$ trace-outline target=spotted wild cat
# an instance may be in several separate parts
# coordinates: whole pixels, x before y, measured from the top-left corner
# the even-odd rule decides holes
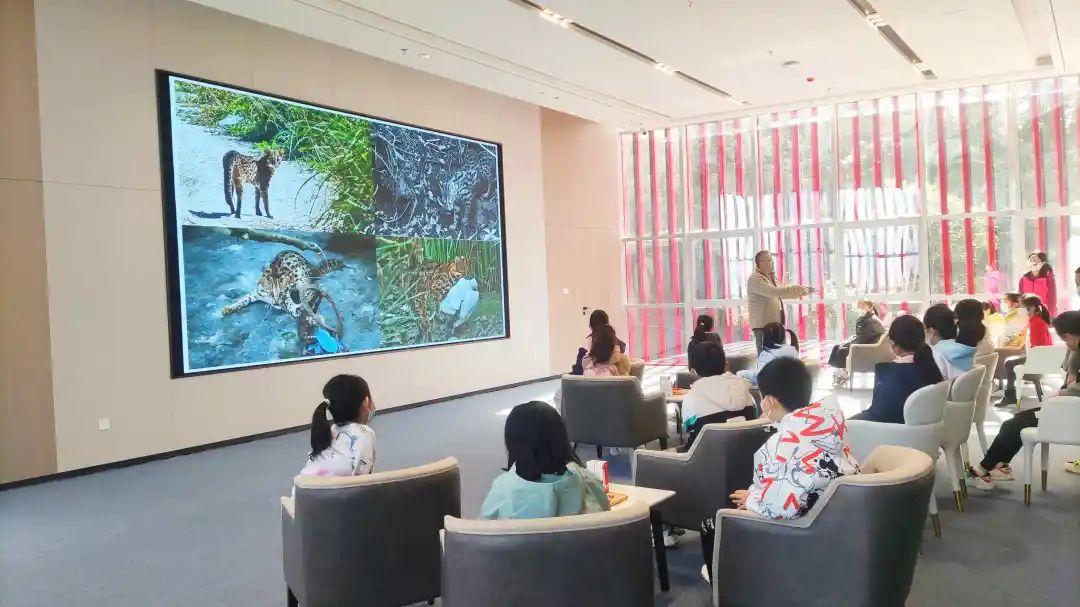
[[[221,313],[224,316],[234,313],[251,304],[260,301],[298,318],[302,312],[315,313],[318,306],[313,306],[318,300],[321,290],[315,281],[322,276],[345,266],[340,259],[332,259],[318,265],[313,265],[302,255],[294,251],[283,251],[277,254],[262,274],[255,289],[235,302],[222,308]]]
[[[267,151],[260,159],[231,150],[224,155],[222,160],[225,201],[236,218],[240,218],[244,182],[251,183],[255,188],[255,199],[256,215],[263,215],[258,204],[262,199],[266,218],[272,218],[269,209],[269,186],[275,170],[283,160],[283,154],[276,150]],[[235,208],[232,200],[234,190],[236,195]]]
[[[449,336],[439,335],[433,335],[433,322],[436,318],[439,304],[449,291],[461,278],[465,278],[468,274],[469,266],[468,260],[464,257],[459,257],[447,262],[436,262],[424,261],[418,271],[419,279],[418,292],[423,295],[412,298],[411,303],[414,311],[417,315],[420,337],[425,340],[444,339]]]

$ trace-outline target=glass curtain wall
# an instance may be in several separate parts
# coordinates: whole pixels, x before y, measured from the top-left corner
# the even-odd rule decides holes
[[[812,297],[784,302],[787,324],[799,337],[805,357],[825,359],[832,344],[850,337],[860,298],[874,301],[884,317],[920,312],[932,303],[970,297],[997,302],[1004,292],[1016,290],[1030,250],[1045,250],[1057,277],[1058,311],[1080,306],[1071,278],[1080,261],[1080,77],[1063,77],[914,93],[787,110],[622,135],[623,231],[626,289],[626,327],[615,327],[627,339],[632,356],[659,363],[684,362],[686,342],[697,314],[713,315],[724,343],[735,349],[751,347],[745,288],[756,250],[772,251],[780,280],[816,287]]]

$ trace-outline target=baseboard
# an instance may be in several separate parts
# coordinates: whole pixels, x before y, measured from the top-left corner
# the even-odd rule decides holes
[[[311,424],[304,424],[230,439],[171,451],[82,468],[0,484],[0,492],[12,489],[48,482],[83,476],[105,471],[133,466],[245,443],[308,430]],[[408,404],[379,412],[380,416],[386,415],[449,401],[556,379],[562,375],[551,375],[523,381]]]

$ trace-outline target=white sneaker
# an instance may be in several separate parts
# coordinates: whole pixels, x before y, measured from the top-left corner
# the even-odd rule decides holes
[[[971,480],[974,486],[977,490],[988,491],[992,491],[994,488],[994,483],[990,475],[985,476],[981,476],[973,469],[969,469]]]
[[[1066,462],[1065,469],[1068,472],[1076,474],[1080,474],[1080,459]]]
[[[1012,481],[1016,479],[1010,467],[1000,465],[989,472],[990,478],[994,481]]]
[[[711,582],[707,566],[703,564],[700,572],[702,577],[706,582],[711,584]]]

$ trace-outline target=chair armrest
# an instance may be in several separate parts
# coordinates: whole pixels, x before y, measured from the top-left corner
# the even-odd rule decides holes
[[[690,461],[690,453],[678,453],[675,449],[662,450],[637,449],[634,453],[632,464],[632,477],[634,485],[647,487],[669,489],[667,480]]]
[[[637,416],[640,422],[639,429],[647,430],[642,437],[651,440],[667,433],[667,417],[666,396],[662,393],[644,395],[643,405],[639,416]]]
[[[792,557],[805,562],[813,562],[821,558],[821,542],[813,540],[809,526],[813,519],[808,516],[787,520],[773,520],[745,510],[722,509],[717,512],[712,560],[714,604],[720,604],[721,589],[734,591],[741,594],[746,591],[746,580],[759,579],[761,563],[767,563],[778,554],[784,554],[786,559]],[[769,583],[790,586],[790,590],[780,593],[789,596],[799,596],[806,588],[799,588],[806,582],[802,579],[792,579],[776,575]]]
[[[280,501],[284,514],[287,514],[289,518],[295,520],[295,502],[293,498],[288,496],[281,496]]]

